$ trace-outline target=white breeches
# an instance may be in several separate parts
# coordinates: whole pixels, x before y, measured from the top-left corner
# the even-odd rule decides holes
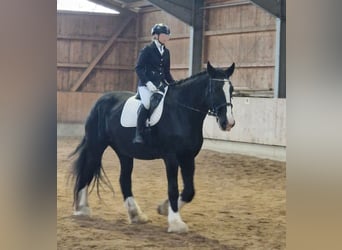
[[[145,86],[139,86],[138,89],[138,91],[140,95],[141,101],[145,108],[148,109],[150,108],[150,99],[153,93]]]

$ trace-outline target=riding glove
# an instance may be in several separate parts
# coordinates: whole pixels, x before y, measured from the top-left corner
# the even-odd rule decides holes
[[[146,84],[146,87],[150,90],[148,91],[154,92],[158,91],[157,90],[156,86],[150,81],[149,80]]]

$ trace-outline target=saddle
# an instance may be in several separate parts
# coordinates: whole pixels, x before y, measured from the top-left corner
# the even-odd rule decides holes
[[[141,102],[139,94],[137,94],[127,99],[127,100],[124,105],[121,116],[120,121],[122,126],[125,127],[136,127],[137,125],[137,113],[138,109],[141,104]],[[162,114],[165,95],[166,95],[168,87],[165,87],[165,91],[164,91],[163,95],[162,92],[154,93],[151,97],[150,106],[150,110],[149,108],[150,113],[149,117],[146,122],[146,127],[150,127],[156,125],[160,119]]]

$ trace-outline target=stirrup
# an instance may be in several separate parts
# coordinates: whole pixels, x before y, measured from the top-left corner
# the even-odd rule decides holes
[[[135,136],[135,138],[133,140],[133,144],[144,144],[144,141],[141,135],[139,135]]]

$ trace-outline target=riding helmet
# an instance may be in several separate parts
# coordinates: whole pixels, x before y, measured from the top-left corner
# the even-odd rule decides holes
[[[164,24],[160,23],[159,24],[155,24],[152,28],[151,31],[151,35],[158,34],[158,35],[161,34],[165,34],[170,35],[170,30],[168,26]]]

